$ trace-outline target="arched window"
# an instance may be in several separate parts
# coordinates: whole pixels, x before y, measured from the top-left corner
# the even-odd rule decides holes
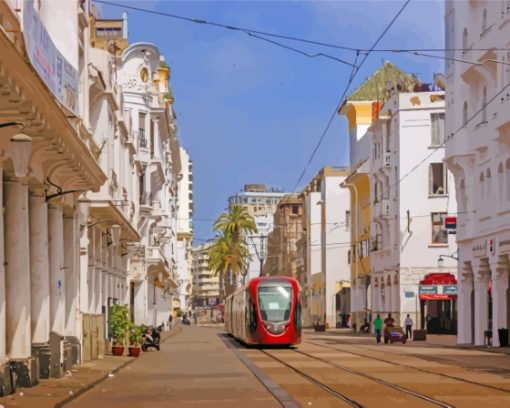
[[[463,106],[462,123],[463,128],[466,124],[468,120],[468,105],[467,101],[464,101]]]
[[[463,53],[467,52],[468,50],[468,33],[467,28],[464,28],[463,33],[463,39],[462,43]]]
[[[485,186],[486,184],[485,190],[486,200],[490,201],[491,189],[492,185],[491,175],[491,171],[489,167],[486,171],[486,175]]]
[[[479,182],[479,194],[480,194],[479,198],[481,203],[484,203],[485,199],[485,177],[484,172],[482,172],[480,173]]]
[[[487,29],[487,9],[485,9],[483,10],[482,25],[482,35]]]

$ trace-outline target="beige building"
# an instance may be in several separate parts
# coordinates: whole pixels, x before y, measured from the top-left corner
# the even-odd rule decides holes
[[[192,260],[192,289],[193,305],[201,307],[208,306],[213,306],[220,303],[220,283],[219,276],[209,269],[208,264],[209,258],[208,253],[211,243],[204,243],[197,247],[192,248],[191,252]]]
[[[263,270],[264,275],[283,275],[298,278],[298,264],[297,266],[298,252],[297,241],[301,238],[303,231],[303,202],[299,196],[295,194],[290,194],[283,197],[278,205],[274,214],[274,226],[273,231],[269,233],[267,245],[268,250],[266,259]]]

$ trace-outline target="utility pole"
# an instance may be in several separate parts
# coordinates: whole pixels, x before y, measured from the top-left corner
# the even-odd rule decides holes
[[[259,235],[260,241],[260,254],[259,258],[260,264],[260,276],[262,276],[263,272],[263,265],[266,255],[265,245],[265,241],[264,241],[266,237],[262,235],[260,237]]]

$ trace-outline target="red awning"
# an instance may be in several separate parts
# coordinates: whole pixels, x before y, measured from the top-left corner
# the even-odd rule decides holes
[[[434,294],[433,294],[420,294],[419,297],[420,300],[453,300],[457,299],[457,295]]]
[[[426,275],[425,275],[424,279],[420,281],[419,285],[456,285],[457,281],[454,275],[449,273],[431,273]]]

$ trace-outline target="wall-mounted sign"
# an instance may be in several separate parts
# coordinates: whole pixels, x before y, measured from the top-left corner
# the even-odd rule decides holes
[[[30,61],[34,68],[56,99],[72,112],[78,114],[78,72],[64,57],[60,51],[55,46],[41,20],[35,10],[33,0],[26,0],[23,4],[23,33]]]
[[[457,285],[419,285],[419,292],[420,300],[442,300],[455,299],[457,295]]]
[[[482,257],[486,257],[487,255],[487,241],[486,239],[474,243],[472,247],[472,256],[476,258]]]

